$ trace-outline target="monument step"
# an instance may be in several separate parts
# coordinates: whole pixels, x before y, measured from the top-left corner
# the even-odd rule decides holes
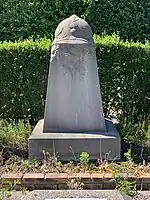
[[[86,152],[90,154],[90,160],[95,160],[99,158],[101,158],[111,160],[119,160],[120,158],[120,137],[112,121],[108,119],[105,119],[106,128],[107,132],[103,132],[83,133],[43,133],[43,128],[44,120],[40,120],[38,123],[29,139],[29,158],[31,159],[35,158],[38,160],[42,160],[44,157],[43,151],[50,153],[50,155],[59,155],[58,160],[65,161],[75,160],[79,160],[80,155],[82,152]]]

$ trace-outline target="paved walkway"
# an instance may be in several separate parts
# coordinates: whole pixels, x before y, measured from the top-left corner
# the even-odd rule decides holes
[[[17,192],[13,193],[12,197],[7,200],[10,200],[40,200],[66,198],[87,198],[85,199],[92,198],[105,198],[108,200],[150,200],[150,191],[145,191],[139,192],[139,195],[135,196],[137,197],[132,198],[128,196],[120,195],[122,194],[117,191],[113,190],[34,190],[36,191],[27,192],[26,195],[23,195],[22,192]],[[6,200],[8,199],[6,198],[5,200]]]

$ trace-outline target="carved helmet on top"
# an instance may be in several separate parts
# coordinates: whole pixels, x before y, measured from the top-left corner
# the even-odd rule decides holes
[[[86,21],[80,18],[75,15],[73,15],[68,18],[62,21],[58,26],[55,32],[55,38],[53,44],[67,44],[65,43],[72,44],[82,44],[86,43],[89,44],[93,44],[93,40],[92,35],[93,35],[91,27],[90,27]]]

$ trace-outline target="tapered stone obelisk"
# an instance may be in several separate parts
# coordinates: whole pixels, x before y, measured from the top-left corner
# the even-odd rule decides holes
[[[91,28],[86,22],[75,15],[73,15],[66,19],[59,24],[56,30],[55,35],[55,39],[53,43],[51,53],[50,68],[48,80],[47,94],[45,111],[44,124],[44,132],[50,133],[51,132],[63,133],[72,132],[78,133],[98,132],[106,130],[105,126],[100,89],[96,57],[95,48],[93,43],[92,32]]]
[[[62,21],[58,26],[55,33],[55,38],[52,45],[51,54],[46,100],[44,120],[40,120],[34,130],[29,140],[29,155],[31,159],[35,157],[39,160],[43,158],[43,149],[51,154],[58,154],[60,160],[70,160],[79,159],[80,152],[88,152],[91,159],[104,158],[109,152],[109,160],[120,158],[120,138],[116,129],[111,120],[104,119],[101,96],[95,49],[92,35],[92,31],[89,24],[75,15],[74,15]]]

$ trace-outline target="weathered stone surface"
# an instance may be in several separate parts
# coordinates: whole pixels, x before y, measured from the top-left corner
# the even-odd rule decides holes
[[[53,44],[68,44],[66,43],[73,44],[93,44],[93,40],[92,35],[93,34],[91,28],[88,24],[87,22],[80,18],[75,15],[72,15],[72,16],[62,21],[58,26],[55,32],[55,38]]]
[[[77,132],[83,133],[104,131],[106,130],[105,125],[103,113],[102,103],[100,90],[98,73],[97,66],[95,49],[92,40],[92,32],[88,24],[83,20],[74,15],[60,23],[56,31],[56,37],[53,44],[51,52],[50,70],[49,72],[47,94],[45,111],[44,124],[44,132],[47,133],[60,133],[64,132],[79,133]],[[73,45],[72,40],[74,43]]]
[[[44,128],[44,132],[94,132],[105,131],[105,127],[101,100],[97,69],[95,53],[94,47],[84,44],[72,45],[68,44],[66,45],[55,45],[55,57],[52,58],[49,79],[45,112]]]
[[[50,134],[42,132],[43,128],[43,120],[40,120],[34,130],[29,140],[29,153],[30,159],[36,158],[40,160],[44,158],[43,151],[44,150],[52,155],[58,155],[58,159],[61,160],[67,161],[72,160],[79,160],[79,159],[81,152],[87,152],[90,154],[90,158],[91,160],[101,158],[108,160],[119,160],[120,158],[120,137],[117,131],[115,126],[112,122],[111,120],[105,119],[106,123],[106,128],[107,132],[91,133],[50,133]]]
[[[56,190],[58,191],[52,190],[54,191],[34,191],[26,196],[27,197],[23,199],[26,200],[42,200],[49,199],[66,198],[73,198],[71,199],[78,198],[88,198],[86,199],[95,198],[106,198],[108,200],[124,200],[123,196],[117,191],[101,190],[91,190],[93,191],[87,190]]]
[[[109,199],[103,198],[89,198],[89,200],[107,200]],[[87,200],[87,198],[75,198],[74,196],[74,200]],[[59,200],[72,200],[72,198],[59,198]],[[47,200],[52,200],[52,198],[48,198],[50,199],[44,199]]]
[[[77,197],[78,198],[88,198],[86,199],[93,198],[107,198],[107,200],[149,200],[150,198],[150,191],[139,191],[139,194],[134,197],[130,197],[126,195],[122,195],[122,194],[115,190],[75,190],[68,190],[64,191],[64,190],[59,191],[54,190],[48,191],[50,190],[34,190],[36,191],[27,192],[24,196],[22,192],[13,192],[11,197],[9,199],[5,198],[5,200],[44,200],[50,198],[54,199],[63,198],[71,198],[73,199]]]
[[[58,153],[60,160],[79,160],[79,156],[81,152],[88,152],[90,155],[90,159],[104,158],[110,160],[116,160],[120,159],[120,137],[115,126],[111,121],[104,119],[98,72],[95,49],[92,37],[92,31],[89,25],[83,20],[74,15],[59,23],[55,33],[55,38],[52,46],[51,53],[50,68],[49,72],[45,110],[44,121],[39,121],[32,134],[29,140],[29,157],[31,159],[36,157],[38,160],[43,159],[43,149],[51,154]]]

